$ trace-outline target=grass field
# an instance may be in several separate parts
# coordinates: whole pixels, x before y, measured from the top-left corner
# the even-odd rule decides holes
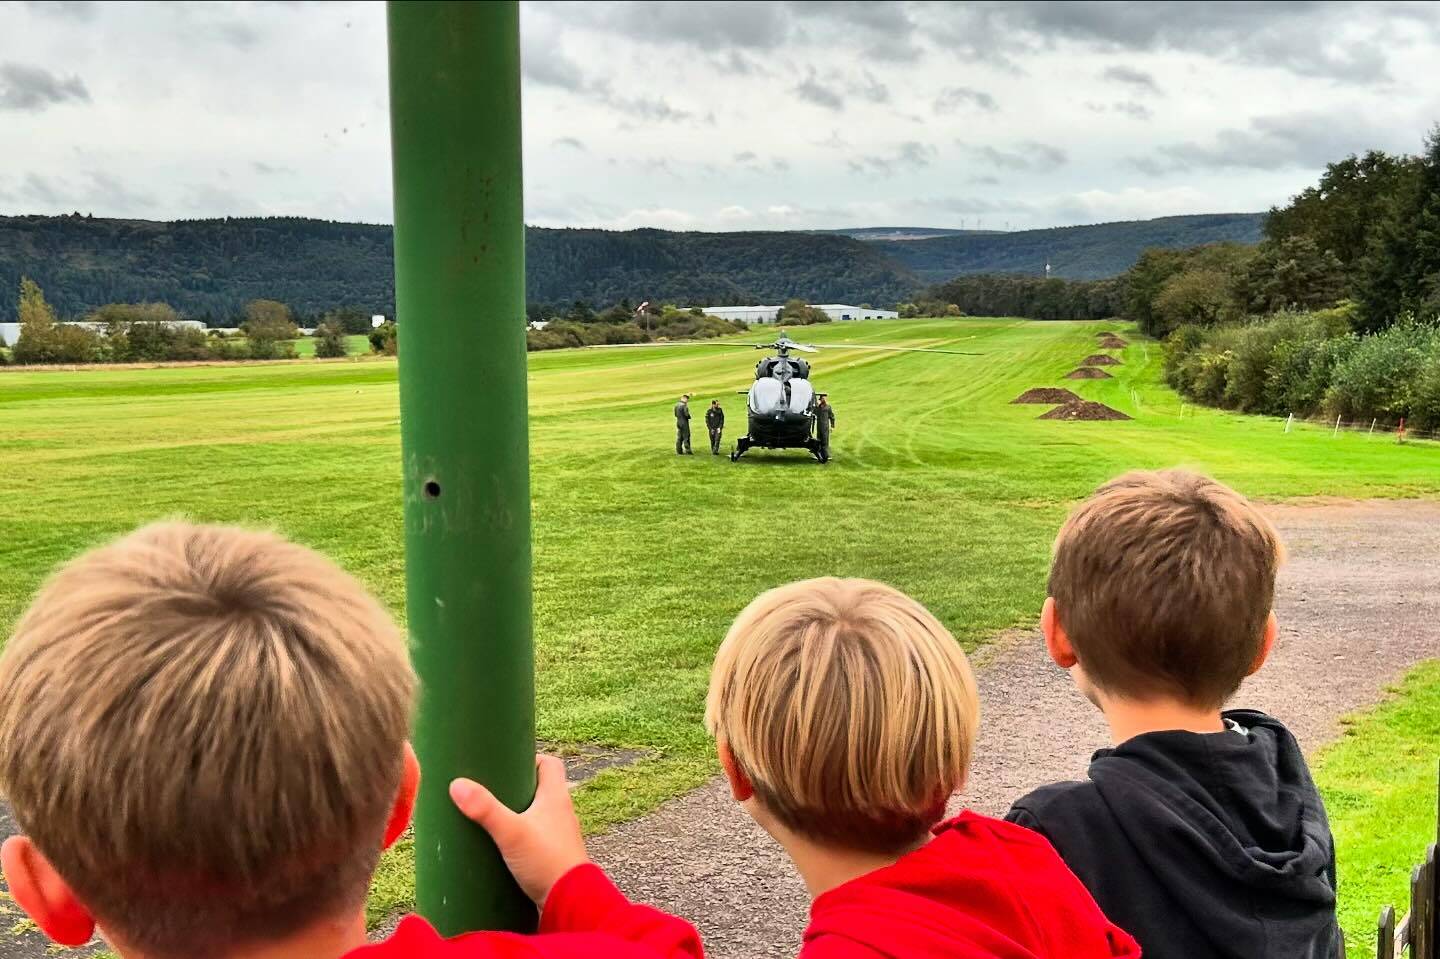
[[[966,319],[839,324],[805,329],[799,338],[836,346],[814,357],[814,382],[831,393],[837,416],[832,463],[822,468],[799,454],[753,454],[738,464],[705,455],[674,457],[671,405],[682,390],[696,394],[697,408],[719,396],[737,436],[755,354],[702,347],[538,353],[530,356],[539,735],[552,743],[595,743],[647,749],[652,759],[601,774],[578,793],[582,813],[591,829],[640,813],[708,776],[714,768],[700,720],[708,665],[730,619],[755,594],[782,581],[821,574],[862,575],[888,580],[922,599],[970,646],[1003,628],[1032,621],[1041,603],[1048,545],[1069,503],[1124,468],[1186,465],[1204,469],[1256,497],[1440,495],[1440,449],[1299,426],[1287,436],[1277,420],[1182,406],[1160,382],[1160,350],[1135,334],[1112,381],[1061,380],[1110,324]],[[268,524],[329,552],[404,614],[395,361],[375,359],[350,363],[0,374],[0,451],[8,487],[0,506],[0,635],[49,569],[76,551],[150,519],[182,513],[201,520]],[[1026,387],[1062,385],[1134,415],[1133,422],[1072,423],[1036,420],[1045,407],[1008,405]],[[974,349],[980,357],[845,351],[846,340]],[[380,888],[406,895],[403,856]]]
[[[1396,689],[1394,698],[1348,722],[1343,738],[1323,751],[1315,764],[1315,776],[1320,783],[1339,850],[1340,917],[1352,955],[1374,954],[1378,912],[1385,903],[1396,907],[1398,917],[1407,913],[1409,868],[1420,863],[1427,846],[1436,841],[1437,778],[1436,758],[1440,753],[1440,661],[1420,665]]]

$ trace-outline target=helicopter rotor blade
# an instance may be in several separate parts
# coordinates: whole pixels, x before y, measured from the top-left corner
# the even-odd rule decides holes
[[[785,348],[808,353],[815,353],[819,350],[814,346],[804,344],[792,343],[785,344]]]
[[[903,352],[935,353],[952,355],[979,356],[986,355],[982,353],[931,348],[900,347],[879,345],[838,343],[828,346],[833,349],[852,349]]]
[[[714,347],[740,349],[770,349],[770,344],[757,344],[733,342],[690,341],[668,342],[629,343],[621,344],[595,344],[571,348],[584,350],[607,349],[664,348],[669,347]]]

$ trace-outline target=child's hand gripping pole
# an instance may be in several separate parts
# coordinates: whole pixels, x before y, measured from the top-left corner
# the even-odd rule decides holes
[[[524,813],[515,813],[494,797],[487,788],[469,779],[455,779],[450,786],[450,797],[465,816],[486,830],[499,849],[507,866],[524,892],[541,908],[556,882],[572,869],[589,861],[580,826],[570,796],[562,761],[556,757],[537,755],[537,792],[529,808]]]

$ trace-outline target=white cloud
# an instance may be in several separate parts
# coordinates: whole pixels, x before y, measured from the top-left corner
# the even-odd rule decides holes
[[[631,209],[606,223],[592,225],[602,225],[614,229],[631,229],[639,227],[653,227],[682,230],[687,229],[696,229],[700,221],[696,215],[681,209],[657,207]]]
[[[1114,191],[1098,189],[1086,190],[1053,200],[1053,208],[1063,220],[1074,223],[1142,219],[1189,213],[1224,212],[1216,208],[1214,195],[1207,191],[1185,186],[1151,189],[1143,187],[1129,187]]]
[[[1416,150],[1440,105],[1424,83],[1381,84],[1382,78],[1427,77],[1440,59],[1440,22],[1411,5],[1046,4],[618,2],[526,3],[521,12],[527,218],[536,224],[695,229],[845,227],[885,222],[943,226],[1010,223],[1016,228],[1100,218],[1265,208],[1309,184],[1327,159],[1363,146]],[[6,149],[0,151],[2,212],[70,212],[162,218],[262,213],[385,221],[391,217],[384,7],[350,0],[310,5],[234,0],[221,3],[9,3],[0,14],[0,109]]]

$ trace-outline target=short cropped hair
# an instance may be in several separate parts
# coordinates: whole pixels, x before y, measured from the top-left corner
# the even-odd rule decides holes
[[[355,579],[317,553],[264,532],[172,522],[149,526],[79,558],[52,578],[25,613],[0,657],[0,786],[20,825],[104,927],[133,949],[162,959],[227,954],[236,946],[278,939],[363,902],[399,785],[415,685],[402,636],[384,610]]]
[[[868,580],[823,578],[794,583],[762,594],[737,617],[718,651],[710,680],[706,719],[710,733],[727,746],[764,808],[795,833],[835,847],[893,852],[912,844],[943,816],[946,799],[964,783],[978,724],[978,696],[973,674],[958,642],[924,606],[892,587]]]
[[[1088,678],[1103,691],[1118,697],[1143,700],[1172,696],[1200,708],[1219,707],[1234,694],[1259,655],[1284,553],[1278,534],[1267,518],[1239,493],[1205,476],[1179,470],[1127,473],[1103,485],[1074,511],[1057,536],[1049,582],[1059,619]]]

